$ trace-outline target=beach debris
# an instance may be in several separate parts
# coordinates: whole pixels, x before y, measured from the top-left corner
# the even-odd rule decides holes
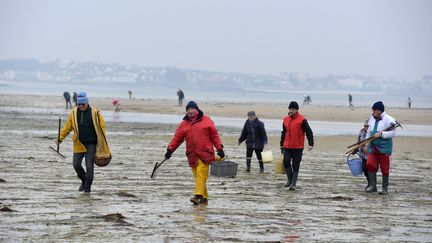
[[[331,197],[330,199],[338,201],[352,201],[353,199],[352,197],[340,196],[333,196],[335,197]]]
[[[35,136],[34,138],[44,139],[48,140],[52,140],[56,138],[55,137],[47,136]]]
[[[0,179],[0,183],[6,183],[6,180],[5,180],[1,178]]]
[[[113,214],[108,214],[101,217],[101,219],[102,217],[105,221],[112,222],[124,225],[130,225],[129,223],[122,219],[126,218],[126,217],[119,213],[115,213]]]
[[[1,208],[0,207],[0,212],[13,212],[17,210],[14,210],[6,206],[5,206]]]
[[[129,193],[125,191],[121,191],[115,194],[118,196],[125,197],[137,197],[133,194]]]

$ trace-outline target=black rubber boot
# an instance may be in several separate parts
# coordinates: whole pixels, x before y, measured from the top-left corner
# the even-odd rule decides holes
[[[369,179],[370,185],[366,190],[366,192],[370,193],[373,192],[377,192],[376,182],[377,182],[376,176],[376,172],[369,172],[368,175],[369,175]]]
[[[250,165],[251,159],[246,159],[246,168],[245,172],[250,172]]]
[[[260,172],[260,173],[264,173],[264,165],[262,160],[259,160]]]
[[[250,172],[251,166],[251,159],[246,159],[246,163],[247,167],[245,171],[246,172]]]
[[[287,177],[288,179],[286,185],[285,183],[284,187],[289,187],[292,181],[293,174],[292,169],[291,167],[287,168],[286,167],[286,171]]]
[[[293,174],[292,181],[290,185],[289,190],[296,190],[296,182],[298,178],[298,172],[293,172]]]
[[[388,193],[388,188],[389,176],[383,176],[382,179],[382,191],[378,193],[380,194],[387,195]]]

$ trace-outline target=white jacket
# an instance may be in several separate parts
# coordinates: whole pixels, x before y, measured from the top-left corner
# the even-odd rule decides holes
[[[378,122],[377,131],[378,132],[382,131],[382,136],[382,138],[386,139],[389,138],[393,138],[396,134],[396,129],[394,129],[390,131],[385,131],[384,133],[383,129],[384,130],[393,125],[396,124],[396,120],[385,112],[384,111],[381,115],[381,120]],[[368,121],[368,126],[369,124],[368,131],[366,137],[366,139],[372,136],[372,132],[374,128],[376,120],[373,116],[371,116]]]

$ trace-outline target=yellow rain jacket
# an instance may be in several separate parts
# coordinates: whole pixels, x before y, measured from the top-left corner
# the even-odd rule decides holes
[[[91,106],[92,115],[92,119],[96,133],[97,137],[96,153],[95,157],[110,157],[110,150],[106,140],[106,132],[105,123],[103,118],[98,110],[92,107]],[[72,139],[74,143],[73,148],[73,153],[83,153],[87,151],[85,147],[79,140],[79,134],[77,118],[77,107],[74,107],[70,113],[67,121],[60,133],[60,141],[66,138],[73,129],[74,133]]]

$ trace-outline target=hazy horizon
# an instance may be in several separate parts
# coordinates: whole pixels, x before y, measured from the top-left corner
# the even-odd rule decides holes
[[[174,66],[178,68],[241,73],[265,73],[298,72],[314,75],[341,74],[356,74],[372,76],[394,76],[420,79],[423,75],[432,74],[432,14],[432,1],[351,1],[335,0],[322,2],[314,1],[197,1],[90,1],[7,1],[0,2],[0,33],[1,37],[0,59],[33,58],[79,61],[94,61],[151,67]]]

